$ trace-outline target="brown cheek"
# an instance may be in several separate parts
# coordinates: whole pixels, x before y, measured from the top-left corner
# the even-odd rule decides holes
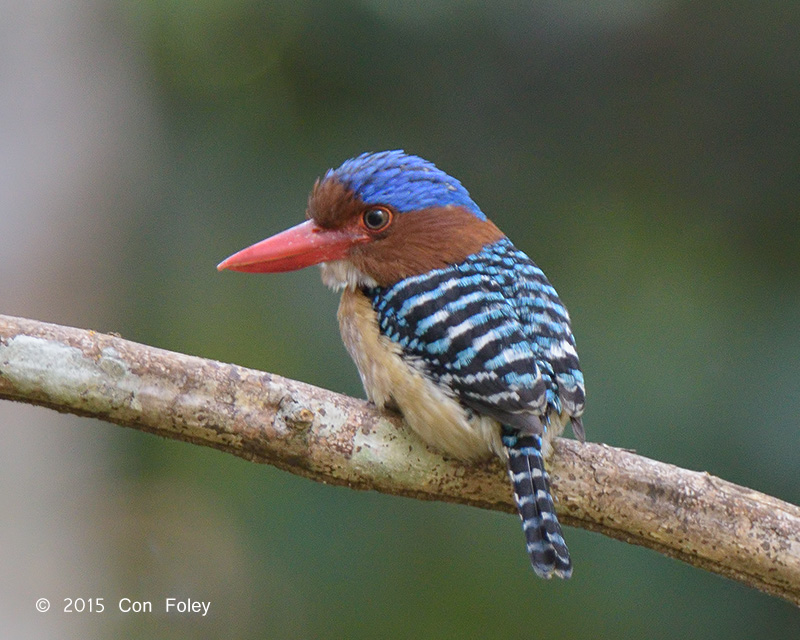
[[[445,210],[437,208],[397,215],[389,233],[384,237],[354,249],[350,258],[355,266],[372,277],[382,286],[389,286],[401,279],[462,262],[468,256],[481,250],[485,245],[503,238],[504,234],[490,221],[482,221],[466,210],[453,208]]]

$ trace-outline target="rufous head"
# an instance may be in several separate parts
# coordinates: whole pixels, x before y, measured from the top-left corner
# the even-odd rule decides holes
[[[401,279],[460,262],[486,245],[503,237],[502,233],[483,213],[460,182],[422,158],[399,151],[386,151],[377,153],[366,153],[347,161],[316,182],[310,196],[306,213],[307,221],[240,251],[222,262],[217,268],[249,272],[278,272],[294,270],[321,263],[323,281],[333,288],[368,286],[389,286]]]

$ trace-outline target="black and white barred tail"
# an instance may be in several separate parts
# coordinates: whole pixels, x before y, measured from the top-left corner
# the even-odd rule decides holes
[[[541,437],[537,435],[525,435],[504,427],[502,439],[508,456],[508,470],[514,492],[515,499],[525,535],[527,548],[533,569],[540,577],[549,578],[555,575],[562,578],[570,578],[572,571],[572,564],[555,511],[541,449]]]

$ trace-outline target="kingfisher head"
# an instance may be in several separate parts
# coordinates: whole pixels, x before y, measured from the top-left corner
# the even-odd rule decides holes
[[[317,180],[309,198],[305,222],[261,241],[231,256],[218,265],[219,270],[226,269],[247,272],[275,272],[290,271],[321,263],[324,283],[333,288],[368,286],[388,286],[401,279],[460,262],[489,243],[498,240],[504,236],[483,213],[460,182],[425,159],[396,150],[364,154],[346,161]]]

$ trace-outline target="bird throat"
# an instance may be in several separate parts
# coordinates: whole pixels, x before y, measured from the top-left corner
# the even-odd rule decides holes
[[[328,287],[336,291],[347,289],[356,290],[354,289],[365,287],[369,288],[377,286],[378,283],[371,277],[361,271],[348,260],[338,260],[320,263],[322,281]]]

